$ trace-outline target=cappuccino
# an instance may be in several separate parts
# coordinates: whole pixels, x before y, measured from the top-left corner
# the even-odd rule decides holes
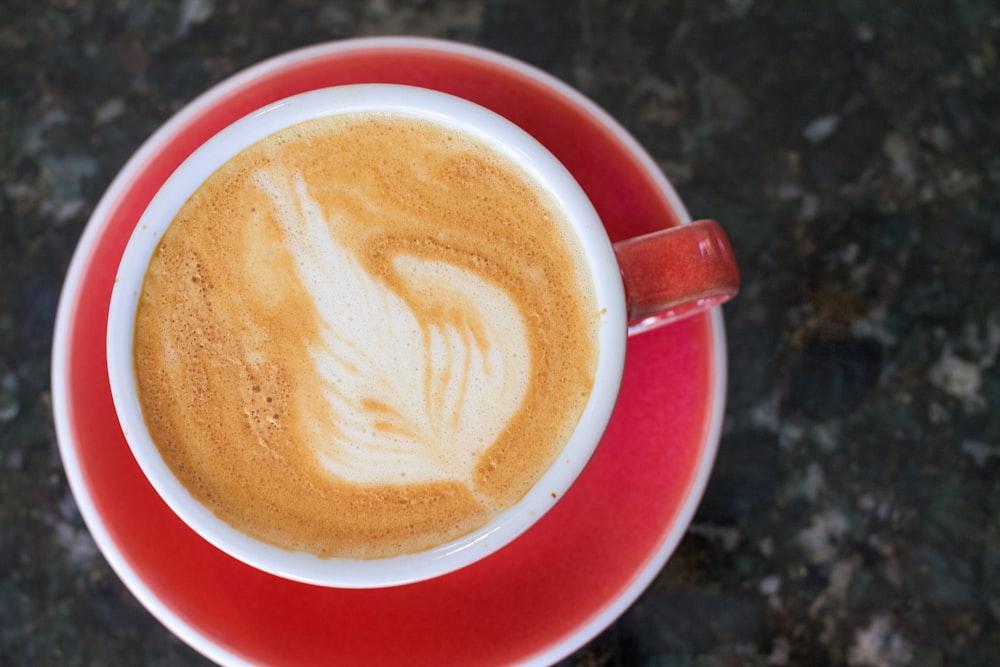
[[[167,466],[196,499],[237,530],[273,545],[322,557],[381,558],[427,550],[475,530],[518,501],[558,459],[590,396],[597,366],[599,313],[593,282],[581,246],[557,201],[520,166],[482,141],[448,125],[395,112],[365,112],[322,117],[281,130],[238,153],[198,188],[166,230],[147,269],[135,320],[134,361],[138,396],[146,425]]]

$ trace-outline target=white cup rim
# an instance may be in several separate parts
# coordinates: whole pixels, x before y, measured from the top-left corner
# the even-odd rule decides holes
[[[231,124],[198,147],[163,184],[139,220],[119,266],[110,302],[107,342],[108,368],[113,402],[129,446],[145,476],[168,506],[193,530],[226,553],[254,567],[285,578],[318,585],[351,588],[373,588],[404,584],[444,575],[480,560],[516,539],[548,511],[571,486],[598,445],[613,410],[624,367],[626,316],[621,277],[605,229],[588,198],[567,169],[542,145],[507,119],[467,100],[434,90],[393,84],[355,84],[309,91],[269,104]],[[522,500],[475,532],[425,552],[375,560],[324,559],[305,553],[293,553],[246,536],[219,519],[191,495],[170,472],[146,430],[136,396],[132,359],[132,332],[138,295],[145,269],[162,233],[194,189],[231,156],[274,131],[317,116],[360,111],[396,111],[450,124],[471,133],[506,153],[548,188],[573,222],[593,274],[602,317],[599,332],[600,357],[592,396],[562,455]]]

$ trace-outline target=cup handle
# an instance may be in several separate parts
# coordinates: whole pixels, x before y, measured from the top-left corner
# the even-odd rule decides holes
[[[738,293],[740,281],[739,272],[728,237],[715,220],[700,220],[694,222],[627,239],[613,245],[624,282],[628,315],[628,335],[634,335],[703,311],[729,300]]]

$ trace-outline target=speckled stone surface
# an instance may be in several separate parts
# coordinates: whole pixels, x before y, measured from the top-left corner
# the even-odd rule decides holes
[[[528,61],[569,82],[607,109],[644,143],[697,217],[716,217],[727,226],[744,272],[744,292],[726,308],[731,373],[728,412],[716,471],[691,530],[656,581],[621,619],[561,664],[722,667],[741,665],[992,666],[1000,664],[1000,76],[1000,6],[988,0],[909,2],[734,0],[699,2],[475,0],[265,1],[101,2],[94,0],[8,0],[0,5],[0,665],[201,665],[207,661],[171,635],[141,607],[107,566],[82,523],[62,472],[51,419],[49,376],[51,330],[63,273],[89,213],[123,162],[161,122],[213,83],[270,55],[324,40],[371,34],[432,35],[483,45]]]

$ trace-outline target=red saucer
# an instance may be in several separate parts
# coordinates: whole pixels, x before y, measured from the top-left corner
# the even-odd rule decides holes
[[[57,431],[67,476],[86,523],[108,561],[138,599],[175,634],[212,659],[224,664],[310,665],[329,664],[485,665],[554,662],[588,642],[633,603],[660,570],[686,529],[709,475],[721,424],[725,384],[724,335],[720,313],[698,316],[630,340],[622,396],[604,440],[574,488],[533,529],[497,554],[453,574],[426,582],[379,590],[348,590],[314,587],[267,575],[229,558],[196,535],[171,512],[144,479],[119,429],[109,391],[104,350],[108,303],[116,268],[132,228],[159,185],[194,148],[228,123],[272,101],[310,89],[348,83],[379,82],[418,85],[456,94],[495,110],[530,131],[570,169],[587,192],[615,240],[688,221],[687,213],[653,162],[613,120],[580,95],[537,69],[482,49],[428,39],[377,38],[330,43],[281,56],[227,80],[193,102],[156,133],[129,162],[96,208],[72,262],[59,308],[53,354],[53,394]]]

